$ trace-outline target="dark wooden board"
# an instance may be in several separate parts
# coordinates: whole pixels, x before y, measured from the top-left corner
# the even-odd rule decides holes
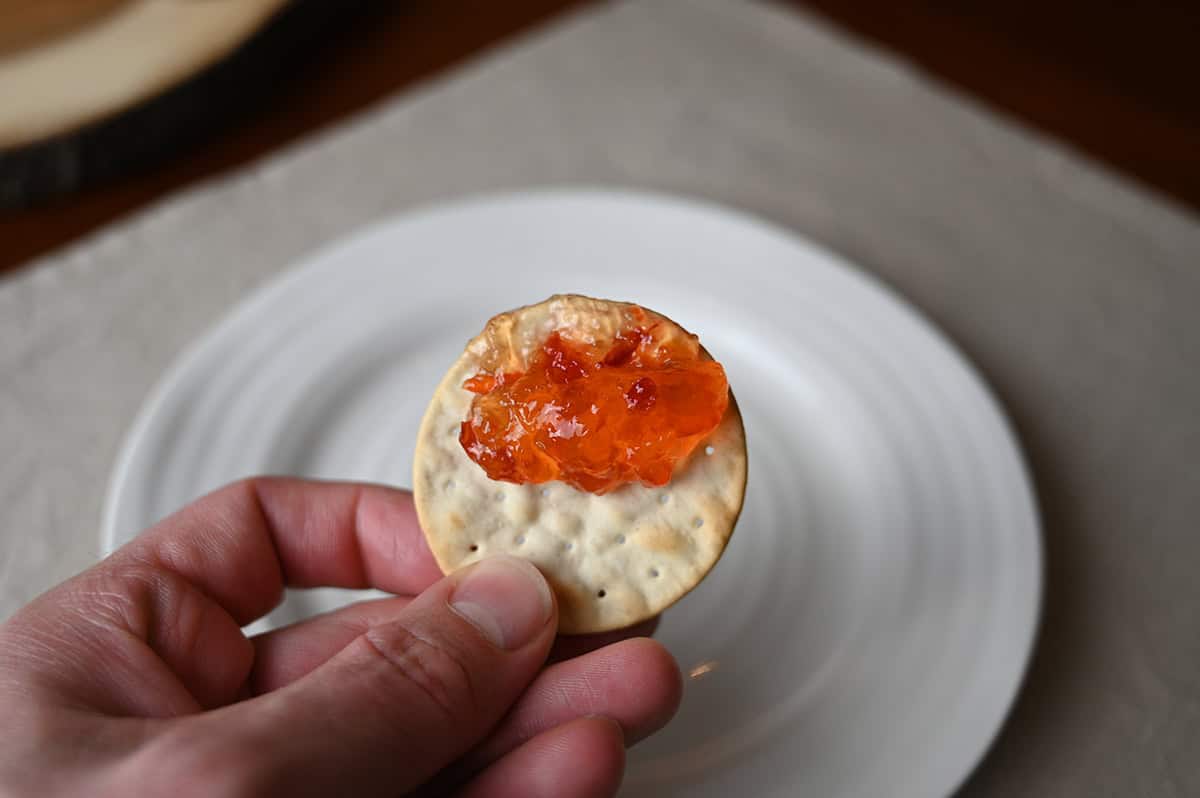
[[[861,38],[897,52],[934,76],[1006,114],[1065,141],[1093,157],[1195,209],[1200,209],[1200,28],[1200,3],[1109,4],[1069,0],[1047,3],[977,0],[968,4],[929,0],[883,3],[872,0],[778,0],[816,12]],[[398,0],[394,2],[300,0],[301,6],[339,7],[339,15],[320,24],[297,22],[293,30],[263,34],[280,38],[279,60],[263,64],[250,46],[238,55],[241,73],[228,66],[225,79],[214,79],[201,104],[214,113],[182,113],[195,126],[172,134],[158,130],[160,141],[123,159],[99,149],[62,156],[66,164],[86,164],[89,187],[35,202],[33,191],[21,199],[32,207],[0,209],[0,273],[190,183],[231,170],[463,60],[485,48],[589,0]],[[51,174],[46,185],[61,189],[71,185],[71,175]]]

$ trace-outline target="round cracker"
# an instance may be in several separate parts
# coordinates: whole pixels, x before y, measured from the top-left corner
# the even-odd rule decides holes
[[[631,483],[600,497],[559,482],[519,485],[492,480],[462,449],[458,436],[474,395],[461,386],[466,379],[480,372],[519,371],[554,330],[567,339],[602,345],[636,322],[636,305],[562,294],[543,302],[493,317],[452,366],[434,393],[419,430],[414,461],[414,500],[428,544],[442,570],[448,573],[490,554],[505,553],[526,558],[540,567],[558,596],[561,633],[592,633],[622,628],[657,615],[695,587],[719,559],[732,533],[743,502],[747,471],[745,431],[733,396],[721,424],[676,469],[669,484],[660,488]],[[662,315],[647,311],[665,336],[689,335],[683,328]]]

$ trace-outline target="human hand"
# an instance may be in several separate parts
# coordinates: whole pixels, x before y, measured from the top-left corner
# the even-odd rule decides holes
[[[0,627],[0,795],[156,796],[459,795],[469,798],[606,796],[615,793],[623,768],[625,747],[664,725],[677,708],[681,688],[678,668],[664,648],[649,639],[555,639],[557,609],[538,570],[514,558],[492,558],[443,578],[424,544],[408,494],[383,487],[271,478],[238,482],[197,501],[148,530],[102,562],[31,602]],[[240,629],[279,603],[285,586],[379,587],[398,596],[359,604],[248,639]]]

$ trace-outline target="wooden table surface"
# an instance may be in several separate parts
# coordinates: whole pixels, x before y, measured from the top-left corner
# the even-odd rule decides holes
[[[862,38],[896,52],[935,76],[1007,115],[1068,142],[1097,160],[1195,209],[1200,209],[1200,103],[1195,81],[1200,74],[1200,3],[1101,4],[1076,0],[1051,3],[987,0],[966,4],[919,0],[889,4],[868,0],[783,0],[788,5],[808,9]],[[224,173],[460,62],[505,39],[592,0],[407,0],[371,5],[338,25],[266,102],[224,125],[202,142],[150,168],[31,208],[0,210],[0,274],[182,187]]]

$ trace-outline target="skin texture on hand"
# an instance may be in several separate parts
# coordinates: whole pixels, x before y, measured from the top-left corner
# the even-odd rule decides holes
[[[678,667],[663,647],[646,637],[653,625],[603,637],[555,639],[557,608],[545,581],[531,564],[512,558],[492,558],[443,578],[425,546],[408,493],[377,486],[265,478],[235,483],[195,502],[147,531],[99,564],[32,601],[0,627],[0,711],[6,738],[0,749],[0,795],[172,796],[459,795],[471,798],[612,796],[620,783],[626,747],[665,725],[677,708],[681,689]],[[252,638],[240,628],[268,612],[282,600],[284,587],[376,587],[396,596],[360,603]]]

